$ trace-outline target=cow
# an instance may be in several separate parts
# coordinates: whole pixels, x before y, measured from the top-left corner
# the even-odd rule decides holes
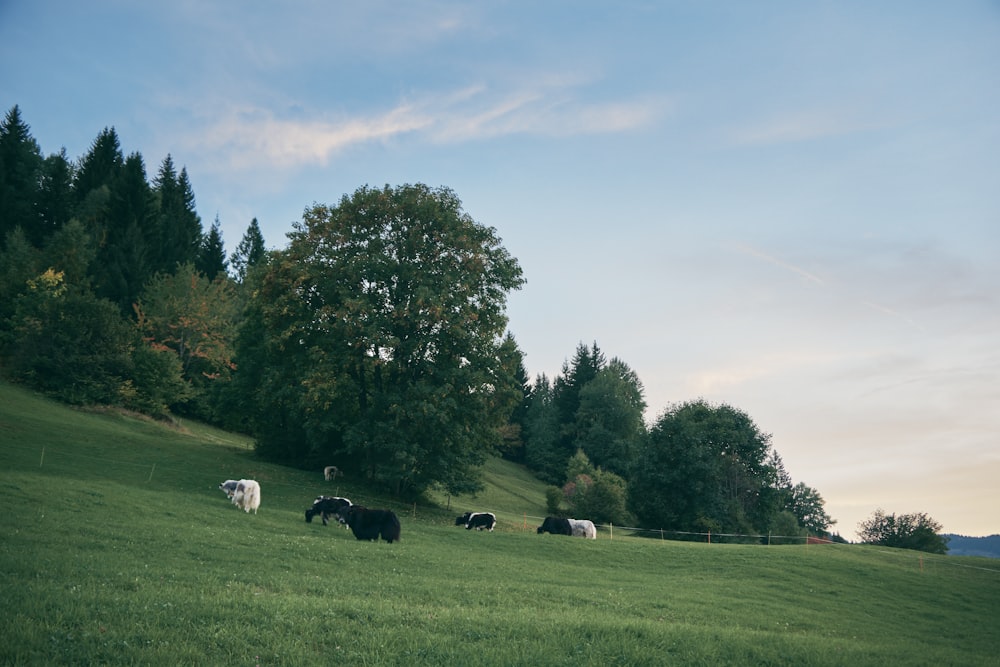
[[[551,534],[583,537],[591,539],[596,539],[596,528],[592,522],[588,520],[579,520],[554,517],[546,517],[542,525],[538,527],[537,531],[538,535],[547,532]]]
[[[546,517],[543,521],[542,525],[538,527],[537,531],[538,535],[547,532],[554,535],[563,535],[572,536],[572,530],[568,519],[555,517]]]
[[[328,521],[331,516],[336,516],[338,511],[342,508],[351,506],[352,504],[350,500],[346,498],[320,495],[315,499],[312,506],[305,511],[305,521],[310,524],[314,516],[320,515],[324,526],[328,525]]]
[[[242,479],[238,481],[230,496],[234,505],[248,513],[252,510],[256,514],[260,504],[261,496],[259,483],[254,480]],[[222,486],[233,480],[227,480]]]
[[[380,537],[390,544],[394,541],[399,541],[401,534],[401,526],[398,518],[391,510],[369,509],[359,505],[352,505],[347,507],[342,507],[337,513],[340,520],[349,526],[357,540],[377,541]]]
[[[592,521],[588,520],[581,520],[569,519],[572,536],[583,537],[589,539],[596,539],[596,528]]]
[[[326,466],[324,469],[324,477],[326,481],[330,481],[334,479],[339,475],[342,475],[339,470],[338,466]]]
[[[493,513],[485,512],[468,512],[456,518],[455,525],[464,525],[467,530],[475,529],[480,531],[485,529],[492,532],[496,523],[496,518]]]

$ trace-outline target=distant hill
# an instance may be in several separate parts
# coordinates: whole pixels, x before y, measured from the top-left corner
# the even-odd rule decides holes
[[[1000,558],[1000,534],[983,537],[971,537],[953,534],[944,534],[949,539],[948,546],[948,555],[963,556],[971,556],[995,558]]]

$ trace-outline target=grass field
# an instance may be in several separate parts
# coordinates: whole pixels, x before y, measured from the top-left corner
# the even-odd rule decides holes
[[[319,471],[300,471],[258,462],[245,438],[188,423],[172,427],[115,413],[72,410],[0,383],[0,664],[333,665],[997,665],[1000,647],[1000,565],[995,560],[936,556],[854,545],[794,546],[713,545],[602,535],[595,541],[535,534],[536,516],[544,512],[543,486],[515,466],[495,461],[487,469],[488,488],[478,499],[450,498],[450,509],[393,504],[345,481],[324,482]],[[403,521],[402,541],[395,544],[358,542],[341,527],[304,523],[303,512],[318,493],[339,493],[371,506],[392,507]],[[238,511],[216,487],[224,478],[253,477],[262,483],[262,506],[257,516]],[[502,522],[495,533],[469,532],[450,524],[465,509],[494,509]]]

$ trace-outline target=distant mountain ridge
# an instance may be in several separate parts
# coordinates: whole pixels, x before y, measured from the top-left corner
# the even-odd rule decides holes
[[[943,534],[949,539],[948,546],[948,555],[1000,558],[1000,534],[983,537],[971,537],[953,534]]]

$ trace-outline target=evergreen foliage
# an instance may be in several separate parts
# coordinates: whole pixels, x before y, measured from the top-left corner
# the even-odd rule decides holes
[[[236,280],[241,283],[245,281],[248,271],[263,260],[266,251],[263,237],[257,219],[253,218],[238,246],[230,258],[229,265],[233,272]]]
[[[21,227],[32,241],[37,240],[35,232],[39,222],[38,207],[39,191],[43,170],[43,160],[37,143],[31,135],[29,125],[22,119],[19,107],[15,105],[6,115],[0,127],[0,244],[10,231]]]
[[[211,281],[215,280],[218,276],[225,276],[228,263],[226,259],[223,239],[220,227],[220,222],[217,215],[208,234],[203,237],[197,259],[196,266],[197,270],[203,274]]]

